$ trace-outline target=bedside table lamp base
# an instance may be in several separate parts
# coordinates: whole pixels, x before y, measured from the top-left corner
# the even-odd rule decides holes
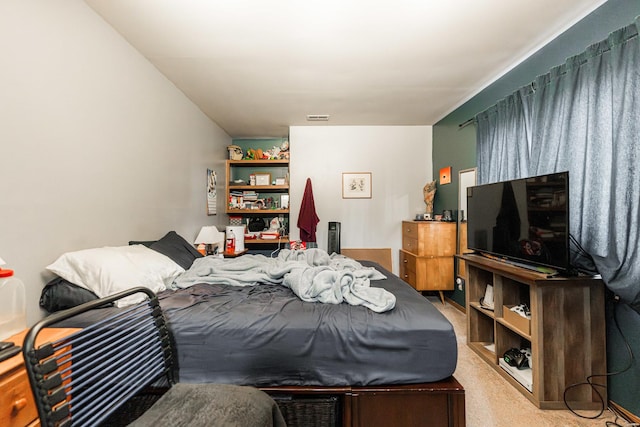
[[[197,246],[197,250],[203,255],[213,255],[215,252],[215,248],[220,246],[224,244],[225,239],[225,235],[221,232],[214,226],[203,226],[200,231],[194,242]]]

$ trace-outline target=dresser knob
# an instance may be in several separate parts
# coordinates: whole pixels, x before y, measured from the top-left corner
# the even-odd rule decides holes
[[[21,398],[17,400],[16,400],[13,405],[14,412],[17,412],[21,410],[27,406],[27,399],[25,398]]]
[[[403,259],[403,263],[407,263],[409,261],[407,259]]]

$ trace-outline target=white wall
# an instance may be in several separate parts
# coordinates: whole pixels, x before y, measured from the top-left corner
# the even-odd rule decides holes
[[[292,239],[299,239],[297,220],[307,177],[311,178],[316,209],[320,222],[317,228],[318,247],[327,249],[328,222],[337,221],[341,223],[341,246],[355,248],[392,248],[394,272],[398,274],[398,251],[401,247],[401,221],[414,218],[417,212],[424,212],[425,206],[422,191],[423,186],[432,179],[432,126],[295,126],[290,128],[290,152],[291,197],[290,234]],[[372,172],[372,199],[342,199],[342,172]]]
[[[226,215],[206,216],[206,167],[213,167],[224,178],[224,161],[231,138],[207,117],[81,0],[20,0],[0,3],[0,205],[0,255],[26,284],[29,325],[41,316],[38,300],[42,286],[51,278],[44,268],[65,251],[108,245],[125,245],[129,239],[157,239],[170,229],[191,240],[203,224],[226,223]]]

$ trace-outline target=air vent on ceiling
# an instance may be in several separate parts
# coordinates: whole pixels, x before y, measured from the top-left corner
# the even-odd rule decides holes
[[[329,115],[323,114],[310,114],[305,117],[307,117],[307,121],[329,121]]]

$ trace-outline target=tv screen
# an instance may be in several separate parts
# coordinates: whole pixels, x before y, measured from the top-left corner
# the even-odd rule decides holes
[[[467,191],[467,237],[469,249],[524,264],[523,266],[544,266],[563,271],[569,270],[569,172],[551,174],[469,187]]]

